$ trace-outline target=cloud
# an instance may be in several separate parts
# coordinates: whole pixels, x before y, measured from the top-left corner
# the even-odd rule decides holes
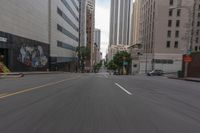
[[[109,37],[109,32],[110,16],[110,0],[97,0],[95,15],[95,28],[97,28],[101,30],[101,50],[103,54],[103,58],[106,55],[106,51],[108,47]]]

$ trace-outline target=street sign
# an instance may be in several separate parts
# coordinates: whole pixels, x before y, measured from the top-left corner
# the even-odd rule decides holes
[[[128,65],[128,62],[123,62],[123,65],[126,66]]]
[[[183,58],[184,62],[188,63],[191,62],[192,62],[192,57],[189,55],[185,55]]]
[[[188,50],[187,49],[187,54],[191,54],[192,53],[192,49]]]
[[[3,42],[7,42],[7,38],[1,37],[0,36],[0,41]]]

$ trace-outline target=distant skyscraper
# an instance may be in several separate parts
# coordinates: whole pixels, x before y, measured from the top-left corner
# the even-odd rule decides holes
[[[99,29],[95,29],[95,38],[94,39],[96,40],[94,40],[98,48],[99,49],[100,49],[101,37],[101,31]]]
[[[81,6],[80,11],[80,45],[82,46],[86,46],[87,35],[86,32],[86,17],[87,13],[86,15],[87,7],[87,0],[80,0],[80,8]]]
[[[111,5],[110,22],[110,45],[116,45],[120,44],[124,45],[128,45],[130,41],[130,30],[131,23],[130,25],[131,19],[131,12],[132,0],[111,0]]]
[[[93,60],[95,60],[94,57],[94,33],[95,27],[94,29],[95,23],[95,0],[87,0],[86,16],[86,25],[87,41],[87,47],[90,48],[90,57],[87,59],[86,64],[86,68],[84,68],[88,71],[91,71],[93,67],[95,61]]]
[[[94,46],[94,50],[95,56],[94,54],[95,58],[95,64],[99,63],[101,60],[101,54],[100,50],[101,44],[101,31],[99,29],[95,29],[95,33],[94,42],[95,43]]]

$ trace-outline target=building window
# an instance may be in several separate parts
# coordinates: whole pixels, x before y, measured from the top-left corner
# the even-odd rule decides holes
[[[197,30],[196,33],[196,35],[199,35],[199,30]]]
[[[176,27],[180,27],[180,20],[176,20]]]
[[[170,48],[170,46],[171,42],[169,41],[167,41],[166,47],[169,48]]]
[[[179,36],[179,31],[176,31],[175,33],[175,37],[178,38]]]
[[[181,16],[181,9],[178,9],[177,11],[177,15],[178,17]]]
[[[70,20],[66,14],[62,11],[61,10],[61,9],[57,7],[57,13],[69,24],[72,28],[78,32],[79,30],[79,28],[73,23],[74,22]]]
[[[174,64],[174,61],[173,60],[163,59],[153,59],[152,61],[157,64]]]
[[[175,1],[171,0],[169,2],[170,6],[172,6],[174,2]]]
[[[173,10],[170,9],[169,12],[169,16],[173,16]]]
[[[76,47],[73,46],[69,44],[59,41],[57,41],[57,46],[62,48],[67,49],[72,51],[76,51]]]
[[[174,48],[178,48],[178,41],[175,41]]]
[[[57,30],[59,31],[70,38],[77,42],[79,41],[79,38],[78,38],[70,32],[58,24],[57,25]]]
[[[197,27],[200,27],[200,21],[197,22]]]
[[[168,27],[171,27],[172,25],[172,20],[168,20]]]
[[[200,13],[198,13],[198,18],[200,18]]]
[[[198,46],[195,46],[195,51],[198,51]]]
[[[79,21],[79,16],[76,16],[75,12],[74,11],[70,5],[67,3],[70,1],[62,0],[61,1],[68,10],[77,21]]]
[[[199,11],[200,9],[200,4],[199,6]]]
[[[196,41],[196,43],[199,43],[199,38],[197,36]]]
[[[171,31],[168,31],[167,34],[168,38],[172,37],[171,36]]]

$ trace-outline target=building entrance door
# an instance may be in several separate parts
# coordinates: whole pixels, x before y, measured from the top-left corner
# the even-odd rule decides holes
[[[0,62],[3,62],[7,67],[8,63],[8,49],[0,48]]]

